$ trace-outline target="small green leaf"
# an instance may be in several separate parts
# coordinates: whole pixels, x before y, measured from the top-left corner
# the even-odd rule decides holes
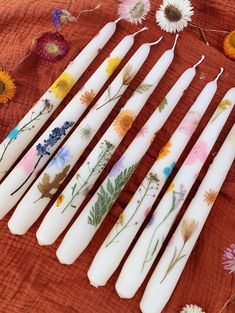
[[[159,112],[161,113],[164,109],[167,104],[168,103],[166,98],[164,98],[159,105],[158,109],[159,107]]]
[[[142,84],[134,91],[140,94],[144,94],[142,93],[149,91],[147,90],[151,90],[149,89],[154,85],[148,84]]]
[[[109,178],[107,184],[107,189],[110,194],[112,195],[114,191],[114,189],[110,180]]]

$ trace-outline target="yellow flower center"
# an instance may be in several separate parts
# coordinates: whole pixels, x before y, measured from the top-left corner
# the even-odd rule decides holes
[[[58,45],[56,43],[50,42],[52,43],[49,43],[46,45],[46,49],[49,54],[58,54],[59,50],[60,50]]]
[[[4,92],[6,88],[6,87],[3,81],[0,80],[0,94],[1,96]]]
[[[235,32],[231,34],[229,38],[230,43],[233,48],[235,48]]]
[[[68,82],[66,81],[68,80],[63,79],[61,80],[57,83],[57,87],[62,90],[67,90],[67,89],[69,86]]]
[[[126,115],[125,118],[124,116],[120,123],[122,128],[122,129],[127,130],[132,126],[132,123],[133,121],[131,116]]]
[[[173,5],[171,4],[167,6],[164,11],[165,15],[166,18],[171,22],[177,22],[181,20],[182,16],[182,14],[180,10]]]

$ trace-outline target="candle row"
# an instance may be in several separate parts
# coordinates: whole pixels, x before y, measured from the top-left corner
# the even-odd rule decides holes
[[[37,176],[38,172],[42,169],[61,142],[70,131],[105,83],[114,71],[117,66],[133,45],[135,36],[137,33],[125,37],[112,52],[110,56],[104,61],[83,87],[40,137],[10,173],[0,186],[0,198],[2,198],[0,210],[0,218],[3,218],[6,213],[16,204],[32,182]],[[95,106],[86,116],[76,129],[69,140],[71,144],[76,150],[71,157],[73,157],[75,162],[80,156],[102,124],[105,119],[129,85],[131,80],[123,82],[124,75],[132,75],[132,79],[143,64],[149,53],[148,49],[140,48],[130,60],[128,64],[113,81],[97,102]],[[59,165],[59,170],[54,176],[54,179],[57,174],[64,179],[69,171],[68,164],[66,168]],[[86,132],[90,125],[93,120],[90,136],[84,136],[82,132]],[[64,155],[70,153],[67,145],[59,153]],[[96,118],[96,128],[94,125],[94,114]],[[101,105],[99,110],[94,109]],[[53,168],[50,163],[49,168]],[[108,105],[103,106],[104,103]],[[108,96],[110,97],[107,101]]]
[[[163,310],[175,288],[201,232],[216,199],[235,158],[235,125],[234,125],[214,160],[202,182],[195,196],[189,205],[176,230],[174,233],[148,283],[140,306],[143,313],[159,313]]]
[[[78,55],[68,66],[65,70],[52,85],[37,102],[9,134],[1,144],[0,147],[0,180],[6,175],[8,171],[33,138],[38,132],[62,101],[98,54],[99,52],[111,38],[115,32],[117,23],[120,19],[105,25],[99,32]]]
[[[195,131],[217,90],[217,84],[218,76],[214,81],[210,82],[205,86],[188,112],[158,156],[155,162],[140,185],[127,206],[120,215],[118,220],[108,235],[95,257],[88,273],[89,278],[92,284],[97,286],[101,286],[105,285],[107,281],[116,269],[120,263],[136,234],[145,220],[161,190],[169,177],[173,169]],[[99,270],[102,265],[105,265],[102,271]]]

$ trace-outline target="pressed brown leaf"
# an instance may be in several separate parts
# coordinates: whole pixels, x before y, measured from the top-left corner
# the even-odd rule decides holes
[[[57,190],[60,186],[63,180],[66,176],[70,168],[70,164],[63,169],[63,171],[57,174],[56,175],[54,179],[50,182],[51,179],[49,175],[46,173],[43,175],[42,182],[38,184],[37,188],[41,194],[41,198],[52,198],[54,193],[52,193],[53,188],[54,189]]]

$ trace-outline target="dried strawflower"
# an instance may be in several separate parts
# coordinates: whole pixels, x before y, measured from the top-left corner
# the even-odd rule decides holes
[[[224,251],[223,260],[224,269],[229,271],[230,275],[231,273],[235,273],[235,244],[232,244]]]
[[[149,0],[121,0],[119,6],[118,11],[118,15],[122,18],[131,23],[134,24],[142,23],[142,19],[143,21],[150,10],[151,6]]]
[[[36,50],[38,54],[41,59],[50,62],[54,62],[63,58],[67,53],[69,49],[68,43],[64,38],[62,35],[57,32],[54,33],[50,32],[46,32],[41,35],[37,40],[36,46]]]
[[[196,305],[194,305],[190,304],[192,305],[187,305],[179,312],[182,313],[205,313],[202,309],[202,308]]]
[[[234,30],[228,34],[225,38],[224,41],[224,46],[223,44],[224,50],[225,55],[229,57],[231,60],[235,60],[235,30]]]
[[[16,87],[12,78],[9,73],[6,72],[2,70],[1,72],[0,70],[0,103],[6,103],[10,100],[12,99],[15,94],[16,91]]]
[[[156,13],[156,20],[161,29],[167,32],[173,33],[181,31],[186,27],[191,20],[192,15],[194,14],[193,7],[190,0],[163,0],[163,2],[160,7],[158,11]]]

